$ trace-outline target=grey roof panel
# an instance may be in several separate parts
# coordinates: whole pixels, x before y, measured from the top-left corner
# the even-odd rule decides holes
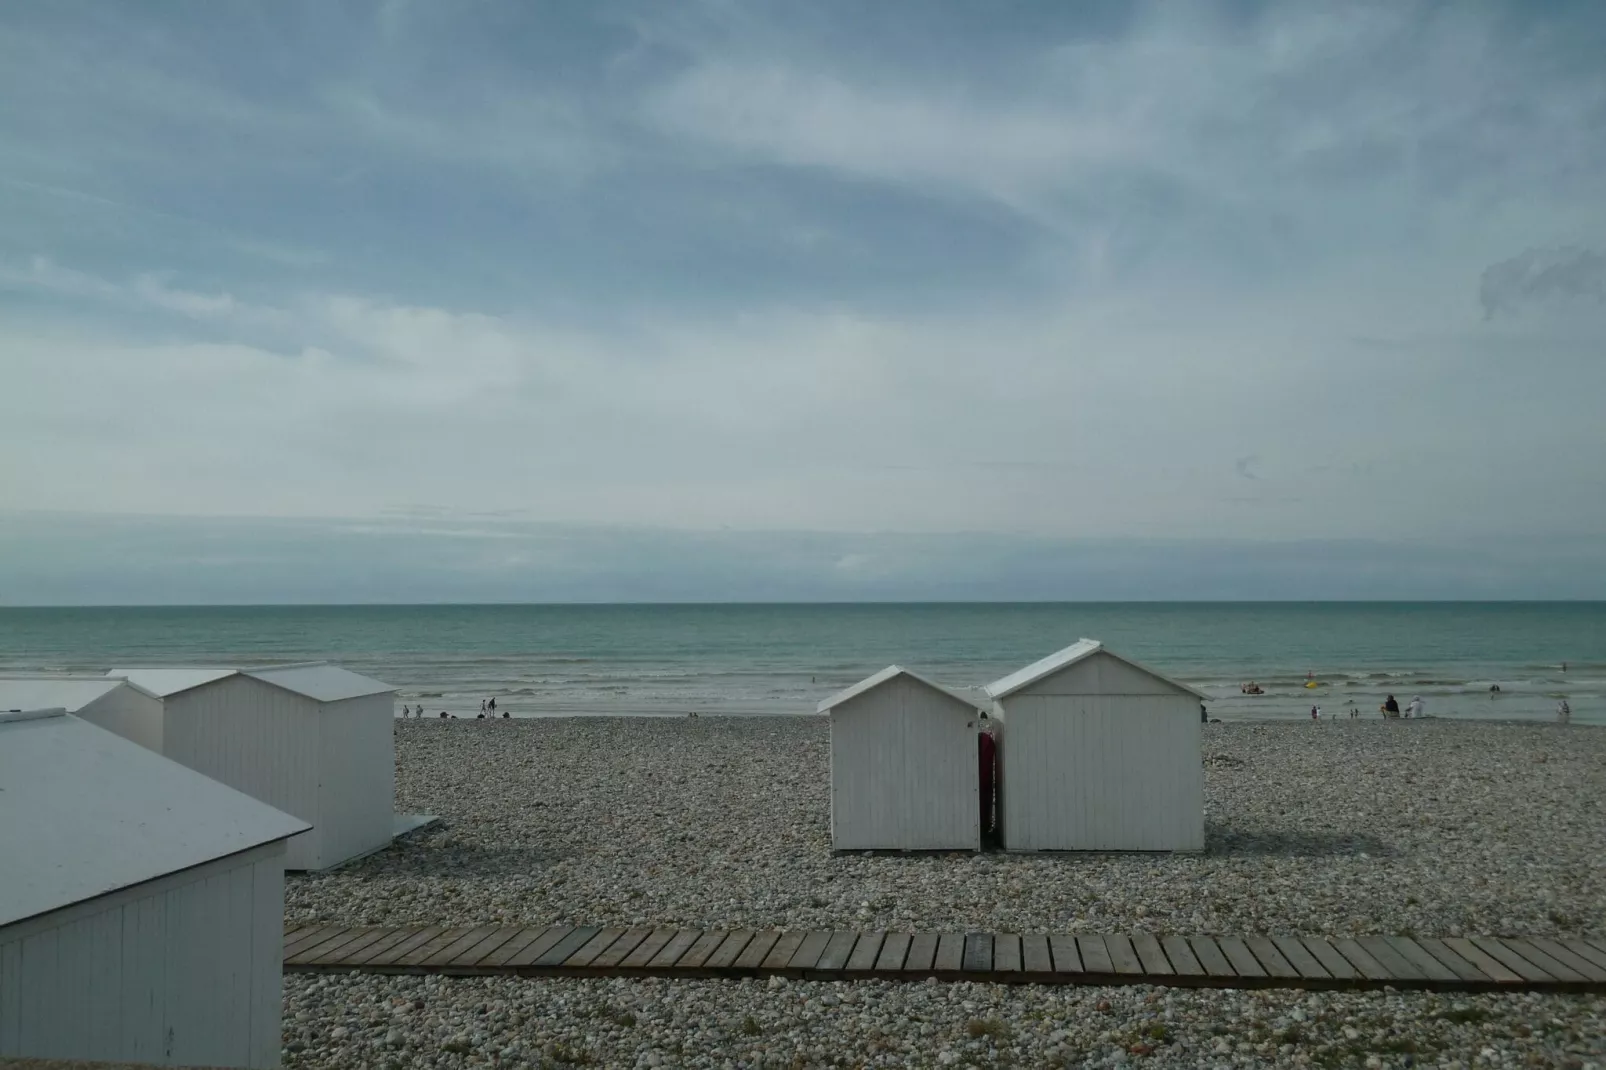
[[[127,684],[123,680],[103,677],[56,677],[44,676],[20,677],[0,677],[0,712],[59,708],[71,712],[75,712]]]
[[[306,696],[321,702],[330,702],[353,698],[394,692],[396,687],[332,664],[320,663],[244,670],[246,675]]]
[[[0,714],[0,859],[4,860],[5,879],[0,881],[0,927],[309,830],[310,825],[70,714]]]

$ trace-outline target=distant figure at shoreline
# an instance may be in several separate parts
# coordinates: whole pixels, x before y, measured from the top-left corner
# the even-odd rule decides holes
[[[1417,718],[1424,716],[1425,708],[1425,703],[1421,696],[1416,696],[1407,707],[1407,716]]]
[[[403,719],[410,717],[411,714],[409,705],[404,704],[402,715]]]
[[[1559,702],[1557,709],[1558,722],[1564,724],[1570,723],[1570,718],[1571,712],[1569,703],[1564,699]]]
[[[1399,705],[1396,699],[1392,694],[1388,694],[1382,709],[1385,717],[1392,718],[1399,718],[1401,713]]]
[[[489,712],[493,713],[497,710],[496,700],[493,696],[488,701],[488,708]]]
[[[445,711],[441,711],[439,715],[440,719],[448,719],[448,713]]]
[[[486,712],[487,706],[487,701],[484,699],[482,699],[480,708],[480,712],[481,716]]]
[[[1500,693],[1502,688],[1497,684],[1492,684],[1489,689],[1490,693]]]
[[[1318,721],[1320,716],[1320,710],[1318,706],[1313,705],[1310,710],[1310,716],[1313,721]]]
[[[510,718],[510,713],[504,710],[501,715],[504,720]]]

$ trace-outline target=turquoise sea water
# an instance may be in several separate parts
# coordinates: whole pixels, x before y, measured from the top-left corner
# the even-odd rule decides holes
[[[1606,723],[1606,603],[1574,603],[1323,603],[440,606],[113,608],[0,608],[0,670],[102,670],[120,664],[197,664],[329,659],[400,685],[398,703],[422,701],[430,712],[474,713],[486,695],[516,715],[811,712],[820,698],[892,662],[908,665],[956,687],[978,686],[1086,635],[1215,695],[1210,713],[1224,717],[1306,717],[1313,702],[1331,716],[1354,706],[1373,717],[1386,692],[1405,702],[1420,694],[1437,716],[1550,719],[1561,696],[1571,703],[1575,721]],[[1243,696],[1238,685],[1252,678],[1268,690],[1262,697]],[[1307,691],[1307,672],[1320,684]]]

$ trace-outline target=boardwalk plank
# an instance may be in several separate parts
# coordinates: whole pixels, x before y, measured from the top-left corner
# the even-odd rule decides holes
[[[1048,937],[1043,934],[1024,934],[1022,938],[1022,963],[1024,972],[1034,974],[1048,974],[1053,972],[1054,966]]]
[[[904,968],[904,961],[908,953],[914,934],[906,933],[889,933],[883,943],[875,965],[876,971],[896,971]]]
[[[1486,984],[1491,982],[1492,978],[1452,950],[1442,940],[1431,938],[1418,938],[1416,942],[1427,952],[1452,972],[1459,981]]]
[[[495,924],[477,927],[440,949],[428,959],[419,964],[426,969],[430,969],[457,964],[461,955],[499,929]]]
[[[1528,960],[1499,941],[1488,937],[1472,937],[1472,944],[1519,975],[1522,980],[1530,982],[1550,982],[1557,980],[1542,968]]]
[[[788,964],[788,968],[794,970],[813,970],[831,939],[831,932],[814,931],[806,934]]]
[[[918,933],[913,935],[905,961],[904,972],[926,973],[931,971],[938,946],[938,933]]]
[[[1585,975],[1567,963],[1559,960],[1526,938],[1502,938],[1501,942],[1512,948],[1515,952],[1553,976],[1559,981],[1570,982],[1581,982],[1587,979]]]
[[[1116,972],[1113,962],[1104,937],[1096,935],[1076,936],[1076,945],[1085,972],[1091,974],[1110,975]]]
[[[964,938],[962,958],[962,969],[967,973],[991,973],[994,967],[994,951],[995,939],[992,933],[967,933]]]
[[[994,956],[994,970],[1001,973],[1011,973],[1020,972],[1022,968],[1021,939],[1020,934],[998,934],[995,939]]]
[[[1058,974],[1081,974],[1086,972],[1074,936],[1067,934],[1053,934],[1048,937],[1048,945],[1052,955],[1052,970]]]
[[[350,926],[320,926],[298,935],[298,939],[284,946],[284,956],[287,961],[331,939],[352,931]]]
[[[1507,967],[1499,960],[1492,957],[1465,938],[1452,938],[1448,937],[1443,939],[1443,943],[1451,950],[1483,972],[1493,981],[1500,984],[1520,984],[1524,981],[1521,976]]]
[[[1145,973],[1144,967],[1137,954],[1131,938],[1123,934],[1113,934],[1104,936],[1104,943],[1115,973],[1122,975],[1141,975]]]
[[[859,933],[851,931],[834,931],[814,968],[818,971],[839,972],[845,967],[859,938]]]
[[[799,950],[806,933],[799,931],[789,931],[781,933],[769,953],[767,953],[761,964],[761,968],[768,970],[785,970],[793,955]]]
[[[477,967],[484,958],[523,932],[525,928],[516,926],[502,926],[497,928],[476,944],[461,953],[457,965],[463,967]]]
[[[677,969],[691,970],[700,969],[730,934],[728,931],[718,930],[704,931],[679,960],[675,964]]]
[[[561,964],[566,968],[578,969],[591,967],[597,957],[623,936],[626,930],[619,927],[607,927],[600,930],[594,937],[579,948]]]
[[[1303,980],[1328,980],[1332,975],[1298,938],[1289,936],[1271,937],[1274,944]]]
[[[1410,937],[1386,937],[1388,945],[1419,969],[1428,980],[1436,982],[1455,982],[1460,980],[1454,972]]]
[[[1300,977],[1300,973],[1281,952],[1270,938],[1262,936],[1245,937],[1245,944],[1264,969],[1271,977],[1279,979],[1294,979]]]
[[[732,967],[736,959],[755,935],[754,930],[739,930],[731,933],[708,958],[704,966],[709,969],[727,969]]]
[[[664,969],[674,966],[696,942],[702,934],[702,930],[678,930],[673,935],[650,960],[647,965],[650,969]]]
[[[1554,940],[1573,954],[1602,968],[1606,968],[1606,950],[1597,949],[1584,940],[1576,938]]]
[[[553,926],[533,926],[521,928],[512,938],[493,951],[483,956],[477,965],[481,968],[501,969],[507,966],[515,957],[528,950],[534,945],[541,944],[541,951],[564,932],[568,931],[568,926]]]
[[[1364,935],[1356,938],[1357,942],[1390,973],[1392,979],[1398,981],[1419,981],[1426,980],[1426,974],[1392,946],[1385,937],[1378,935]]]
[[[358,936],[333,950],[325,949],[322,953],[307,961],[307,965],[323,965],[337,962],[343,965],[349,964],[354,957],[369,947],[381,942],[395,932],[391,929],[376,927],[364,931]]]
[[[389,932],[378,941],[355,953],[347,961],[345,965],[355,967],[367,965],[378,956],[408,939],[418,931],[410,928],[400,928]]]
[[[368,959],[368,965],[376,967],[388,967],[396,964],[400,958],[433,939],[441,933],[441,928],[432,926],[414,931],[410,936]]]
[[[1187,943],[1208,977],[1217,978],[1232,978],[1237,976],[1236,971],[1226,957],[1214,938],[1207,936],[1196,936],[1187,938]]]
[[[614,969],[650,936],[653,930],[644,927],[627,931],[592,961],[592,968],[597,969]]]
[[[1485,985],[1528,988],[1606,986],[1606,942],[1592,937],[1423,938],[1373,935],[1333,939],[1311,936],[1196,936],[943,933],[712,931],[589,926],[350,927],[304,923],[285,926],[284,959],[287,969],[443,972],[531,968],[592,974],[649,970],[691,975],[769,970],[828,977],[883,975],[1004,980],[1056,980],[1074,983],[1229,983],[1235,979],[1294,987],[1352,983],[1365,987],[1388,984],[1427,988]]]
[[[1324,969],[1336,980],[1359,980],[1361,975],[1354,965],[1337,950],[1327,938],[1315,936],[1299,938],[1299,942],[1319,961]]]
[[[1161,938],[1160,943],[1177,977],[1205,977],[1209,975],[1196,956],[1185,937],[1172,934]]]
[[[1242,938],[1226,936],[1216,937],[1216,942],[1239,976],[1246,979],[1262,979],[1268,976],[1267,972],[1255,958]]]
[[[777,931],[759,931],[733,963],[734,969],[749,970],[760,968],[783,934]]]
[[[354,953],[375,940],[384,929],[358,928],[349,930],[341,937],[323,942],[315,947],[296,956],[296,963],[305,965],[328,964],[343,961],[348,951]]]
[[[1332,942],[1333,947],[1357,969],[1363,978],[1376,981],[1387,981],[1395,979],[1393,973],[1375,958],[1353,938],[1339,938]]]
[[[577,951],[583,947],[602,930],[597,926],[582,926],[574,929],[564,936],[533,961],[532,966],[539,968],[552,968],[561,966]]]
[[[847,972],[863,973],[874,970],[886,934],[882,932],[869,932],[861,936],[845,966]]]
[[[656,928],[640,944],[620,961],[619,967],[623,969],[646,969],[651,962],[677,935],[678,930],[667,928]]]
[[[420,967],[440,951],[474,930],[470,927],[452,927],[441,931],[434,937],[413,949],[396,960],[395,965],[403,967]]]
[[[1144,973],[1152,977],[1164,977],[1173,976],[1176,972],[1169,962],[1157,938],[1150,933],[1140,933],[1131,938],[1134,949],[1140,961]]]

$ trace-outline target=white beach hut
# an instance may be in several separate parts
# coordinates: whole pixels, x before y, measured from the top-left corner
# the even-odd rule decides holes
[[[287,864],[293,870],[320,870],[385,847],[398,832],[423,823],[422,819],[396,818],[394,810],[394,687],[333,665],[315,663],[254,669],[216,668],[119,668],[112,672],[163,698],[161,754],[312,824],[313,829],[290,842]]]
[[[59,708],[151,749],[160,751],[163,705],[160,697],[124,679],[89,675],[0,676],[0,712]]]
[[[286,842],[307,824],[60,710],[0,714],[0,961],[0,1059],[19,1057],[230,1067],[279,1066],[282,995],[283,877]]]
[[[978,726],[981,704],[894,664],[821,703],[817,711],[830,714],[831,822],[835,850],[977,850],[980,845]]]
[[[1065,850],[1196,851],[1204,847],[1200,692],[1111,652],[1095,640],[1085,639],[989,685],[999,756],[1000,832],[1006,850]]]

